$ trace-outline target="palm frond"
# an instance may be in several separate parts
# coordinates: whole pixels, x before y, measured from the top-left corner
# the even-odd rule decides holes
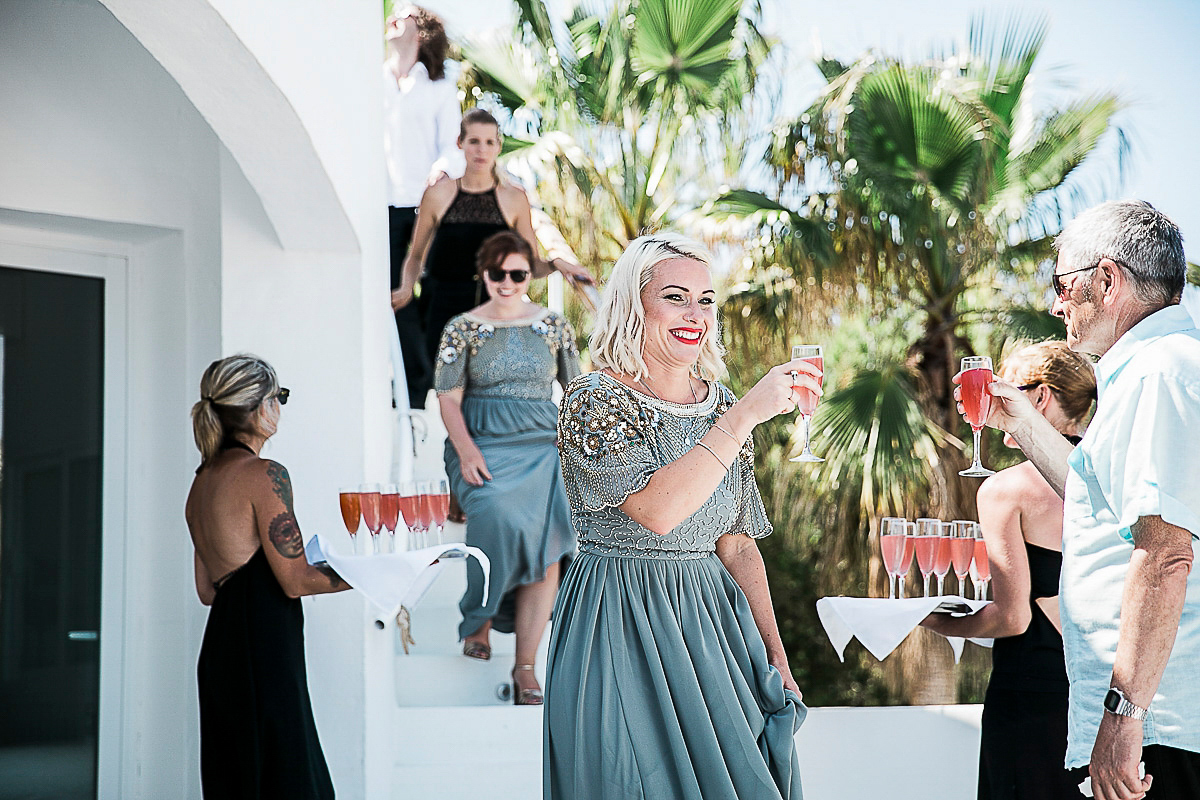
[[[632,59],[640,84],[679,85],[700,97],[709,95],[732,65],[734,33],[744,0],[640,0],[636,17]]]

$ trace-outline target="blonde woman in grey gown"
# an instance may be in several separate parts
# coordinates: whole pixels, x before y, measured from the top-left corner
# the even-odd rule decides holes
[[[579,373],[578,354],[571,326],[563,317],[526,300],[533,251],[523,238],[511,232],[500,232],[485,240],[478,251],[479,274],[491,299],[469,312],[450,319],[442,334],[435,371],[435,387],[447,433],[445,463],[450,485],[467,515],[467,543],[481,548],[491,560],[489,601],[483,606],[483,572],[473,561],[468,566],[468,586],[459,606],[464,618],[459,628],[466,656],[484,661],[491,657],[490,631],[515,632],[516,645],[512,699],[519,705],[541,705],[543,695],[534,674],[534,658],[553,605],[562,565],[574,554],[575,544],[555,440],[557,407],[551,397],[555,380],[564,385]]]
[[[592,362],[600,369],[571,381],[561,405],[558,427],[564,478],[580,552],[565,575],[556,606],[547,671],[544,752],[544,784],[546,798],[602,800],[800,800],[802,787],[792,739],[806,714],[777,629],[761,557],[754,540],[772,532],[754,478],[750,432],[758,423],[795,409],[795,386],[821,392],[812,366],[798,360],[775,366],[740,400],[716,380],[724,370],[707,252],[695,243],[670,233],[637,238],[618,260],[603,297],[592,338]]]

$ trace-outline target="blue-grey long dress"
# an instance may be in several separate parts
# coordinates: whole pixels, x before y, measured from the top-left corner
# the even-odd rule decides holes
[[[444,329],[437,354],[434,387],[438,393],[463,389],[462,411],[469,434],[482,453],[492,478],[477,488],[462,478],[458,455],[447,439],[444,459],[450,486],[467,516],[466,542],[483,550],[491,561],[489,601],[484,607],[482,571],[473,559],[468,560],[468,585],[459,606],[464,618],[459,627],[460,639],[475,632],[489,619],[497,632],[513,632],[516,588],[542,580],[549,565],[574,555],[575,539],[565,495],[556,441],[557,406],[552,399],[555,380],[564,386],[579,373],[578,353],[570,324],[559,314],[542,308],[535,317],[513,322],[488,321],[468,313],[453,317]]]
[[[727,387],[712,381],[707,398],[696,404],[668,403],[632,390],[601,372],[581,376],[568,385],[559,416],[560,451],[572,519],[579,537],[579,554],[565,575],[557,602],[547,668],[544,751],[544,795],[555,800],[800,800],[802,793],[793,737],[807,712],[797,696],[784,688],[782,676],[768,661],[766,649],[745,595],[714,552],[717,539],[728,532],[759,538],[772,532],[753,475],[753,448],[747,443],[710,499],[665,537],[640,526],[618,508],[628,495],[643,489],[655,471],[689,451],[735,399]]]

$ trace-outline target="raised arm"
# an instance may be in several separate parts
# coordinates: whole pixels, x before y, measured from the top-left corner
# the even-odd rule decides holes
[[[1074,448],[1034,406],[1026,396],[1012,384],[996,378],[988,387],[993,397],[985,424],[1010,434],[1022,451],[1060,497],[1063,497],[1068,469],[1067,460]],[[960,414],[965,412],[961,402],[961,388],[956,386],[954,393]],[[961,373],[953,378],[955,385],[960,383]]]
[[[259,470],[253,480],[253,504],[260,540],[273,573],[286,594],[292,598],[310,595],[342,591],[351,588],[328,566],[316,567],[308,564],[304,552],[304,543],[294,514],[292,486],[287,469],[275,461],[264,461],[254,469]]]
[[[700,439],[698,444],[680,457],[656,470],[643,489],[629,495],[619,507],[626,515],[653,532],[665,535],[698,509],[715,491],[756,425],[779,414],[792,412],[795,408],[793,386],[806,388],[820,395],[819,370],[807,361],[797,359],[774,367],[717,421],[715,426]]]

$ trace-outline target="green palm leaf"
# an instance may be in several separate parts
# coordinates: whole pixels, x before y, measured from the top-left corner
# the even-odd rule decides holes
[[[795,238],[801,249],[815,262],[822,264],[829,263],[833,257],[833,243],[824,221],[812,219],[782,205],[759,192],[743,189],[729,190],[707,203],[700,211],[701,215],[716,222],[740,221],[758,227],[776,227],[782,224],[785,228],[779,233]]]
[[[668,85],[680,85],[697,94],[707,93],[716,87],[732,63],[734,35],[743,0],[641,0],[637,7],[632,56],[632,63],[642,85],[664,81]]]
[[[865,517],[888,511],[901,512],[911,509],[913,500],[929,494],[929,475],[937,471],[939,445],[955,440],[927,419],[916,390],[912,373],[900,363],[892,363],[857,371],[845,386],[825,396],[813,420],[814,446],[827,460],[815,470],[814,480],[823,485],[858,490],[852,496]]]
[[[938,84],[937,76],[930,71],[894,65],[863,78],[854,97],[854,107],[848,118],[848,155],[855,160],[864,178],[872,179],[893,199],[909,197],[914,185],[923,186],[959,207],[968,208],[976,190],[982,140],[989,135],[978,108],[961,100]]]

